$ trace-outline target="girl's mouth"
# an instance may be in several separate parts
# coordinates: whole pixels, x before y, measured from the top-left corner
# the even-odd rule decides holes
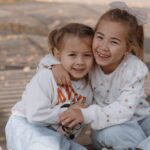
[[[100,52],[97,52],[98,56],[102,58],[109,58],[111,56]]]
[[[81,72],[85,70],[84,68],[73,68],[73,70],[75,70],[77,72]]]

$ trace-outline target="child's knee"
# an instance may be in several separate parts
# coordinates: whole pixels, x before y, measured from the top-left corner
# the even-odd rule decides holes
[[[105,145],[109,146],[117,144],[115,143],[118,142],[118,137],[119,139],[123,137],[124,135],[123,131],[119,128],[114,126],[114,127],[107,128],[102,130],[97,131],[93,131],[92,134],[92,140],[93,142],[97,142],[103,146],[107,146]]]
[[[150,136],[150,125],[149,127],[150,123],[150,116],[147,117],[142,121],[141,126],[143,130],[146,135],[146,136]]]
[[[143,140],[143,137],[140,132],[133,130],[132,129],[134,128],[129,128],[124,125],[116,125],[118,126],[114,126],[101,130],[97,131],[93,131],[92,136],[92,140],[95,145],[99,145],[104,146],[111,147],[115,149],[123,149],[132,148],[134,149],[139,142]]]

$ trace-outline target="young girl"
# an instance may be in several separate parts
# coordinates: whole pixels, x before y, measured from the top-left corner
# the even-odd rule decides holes
[[[15,105],[12,110],[12,115],[9,120],[6,126],[6,133],[7,143],[8,149],[17,150],[85,150],[87,149],[71,140],[77,135],[81,128],[81,124],[79,124],[72,129],[62,125],[58,123],[58,118],[60,113],[67,110],[68,112],[71,107],[77,108],[84,107],[84,104],[88,105],[91,104],[93,95],[92,94],[91,88],[88,82],[88,73],[91,68],[93,63],[92,44],[92,40],[94,32],[91,28],[85,25],[76,23],[71,23],[57,30],[52,31],[49,36],[49,42],[53,54],[62,64],[65,69],[70,75],[72,87],[66,86],[59,86],[55,81],[52,72],[47,65],[47,60],[42,60],[43,64],[43,69],[37,72],[36,74],[28,84],[22,96],[22,100]]]
[[[145,17],[144,13],[134,10],[128,7],[125,3],[121,2],[113,2],[111,5],[111,9],[102,15],[97,24],[95,29],[95,33],[93,41],[93,51],[95,60],[97,64],[93,69],[91,73],[91,84],[93,89],[94,95],[95,103],[87,108],[82,108],[74,110],[69,112],[65,111],[60,115],[60,122],[65,125],[66,124],[71,127],[80,122],[89,123],[93,129],[92,136],[93,143],[95,147],[99,150],[103,147],[113,148],[115,150],[134,150],[136,149],[149,150],[150,146],[150,108],[149,103],[145,100],[144,85],[144,79],[148,71],[146,65],[142,62],[143,58],[143,25],[145,22]]]

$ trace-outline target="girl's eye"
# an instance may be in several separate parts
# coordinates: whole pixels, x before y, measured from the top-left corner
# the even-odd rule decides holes
[[[97,36],[97,38],[102,40],[104,38],[101,36]]]
[[[92,57],[94,55],[90,54],[86,54],[83,56],[88,57]]]
[[[69,54],[69,56],[75,56],[75,54]]]
[[[111,42],[113,45],[117,45],[120,44],[116,41],[112,41]]]

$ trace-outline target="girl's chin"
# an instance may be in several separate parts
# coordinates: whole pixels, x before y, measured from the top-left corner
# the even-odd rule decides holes
[[[76,81],[84,78],[84,76],[75,76],[77,77],[70,75],[71,80],[72,80]]]
[[[71,77],[71,80],[76,81],[80,80],[82,78],[79,78]]]
[[[96,61],[97,64],[102,66],[106,64],[102,61],[98,60],[97,60]]]
[[[99,65],[105,65],[103,66],[107,65],[108,61],[108,59],[104,58],[106,59],[98,58],[100,57],[96,58],[95,59],[96,63]]]

